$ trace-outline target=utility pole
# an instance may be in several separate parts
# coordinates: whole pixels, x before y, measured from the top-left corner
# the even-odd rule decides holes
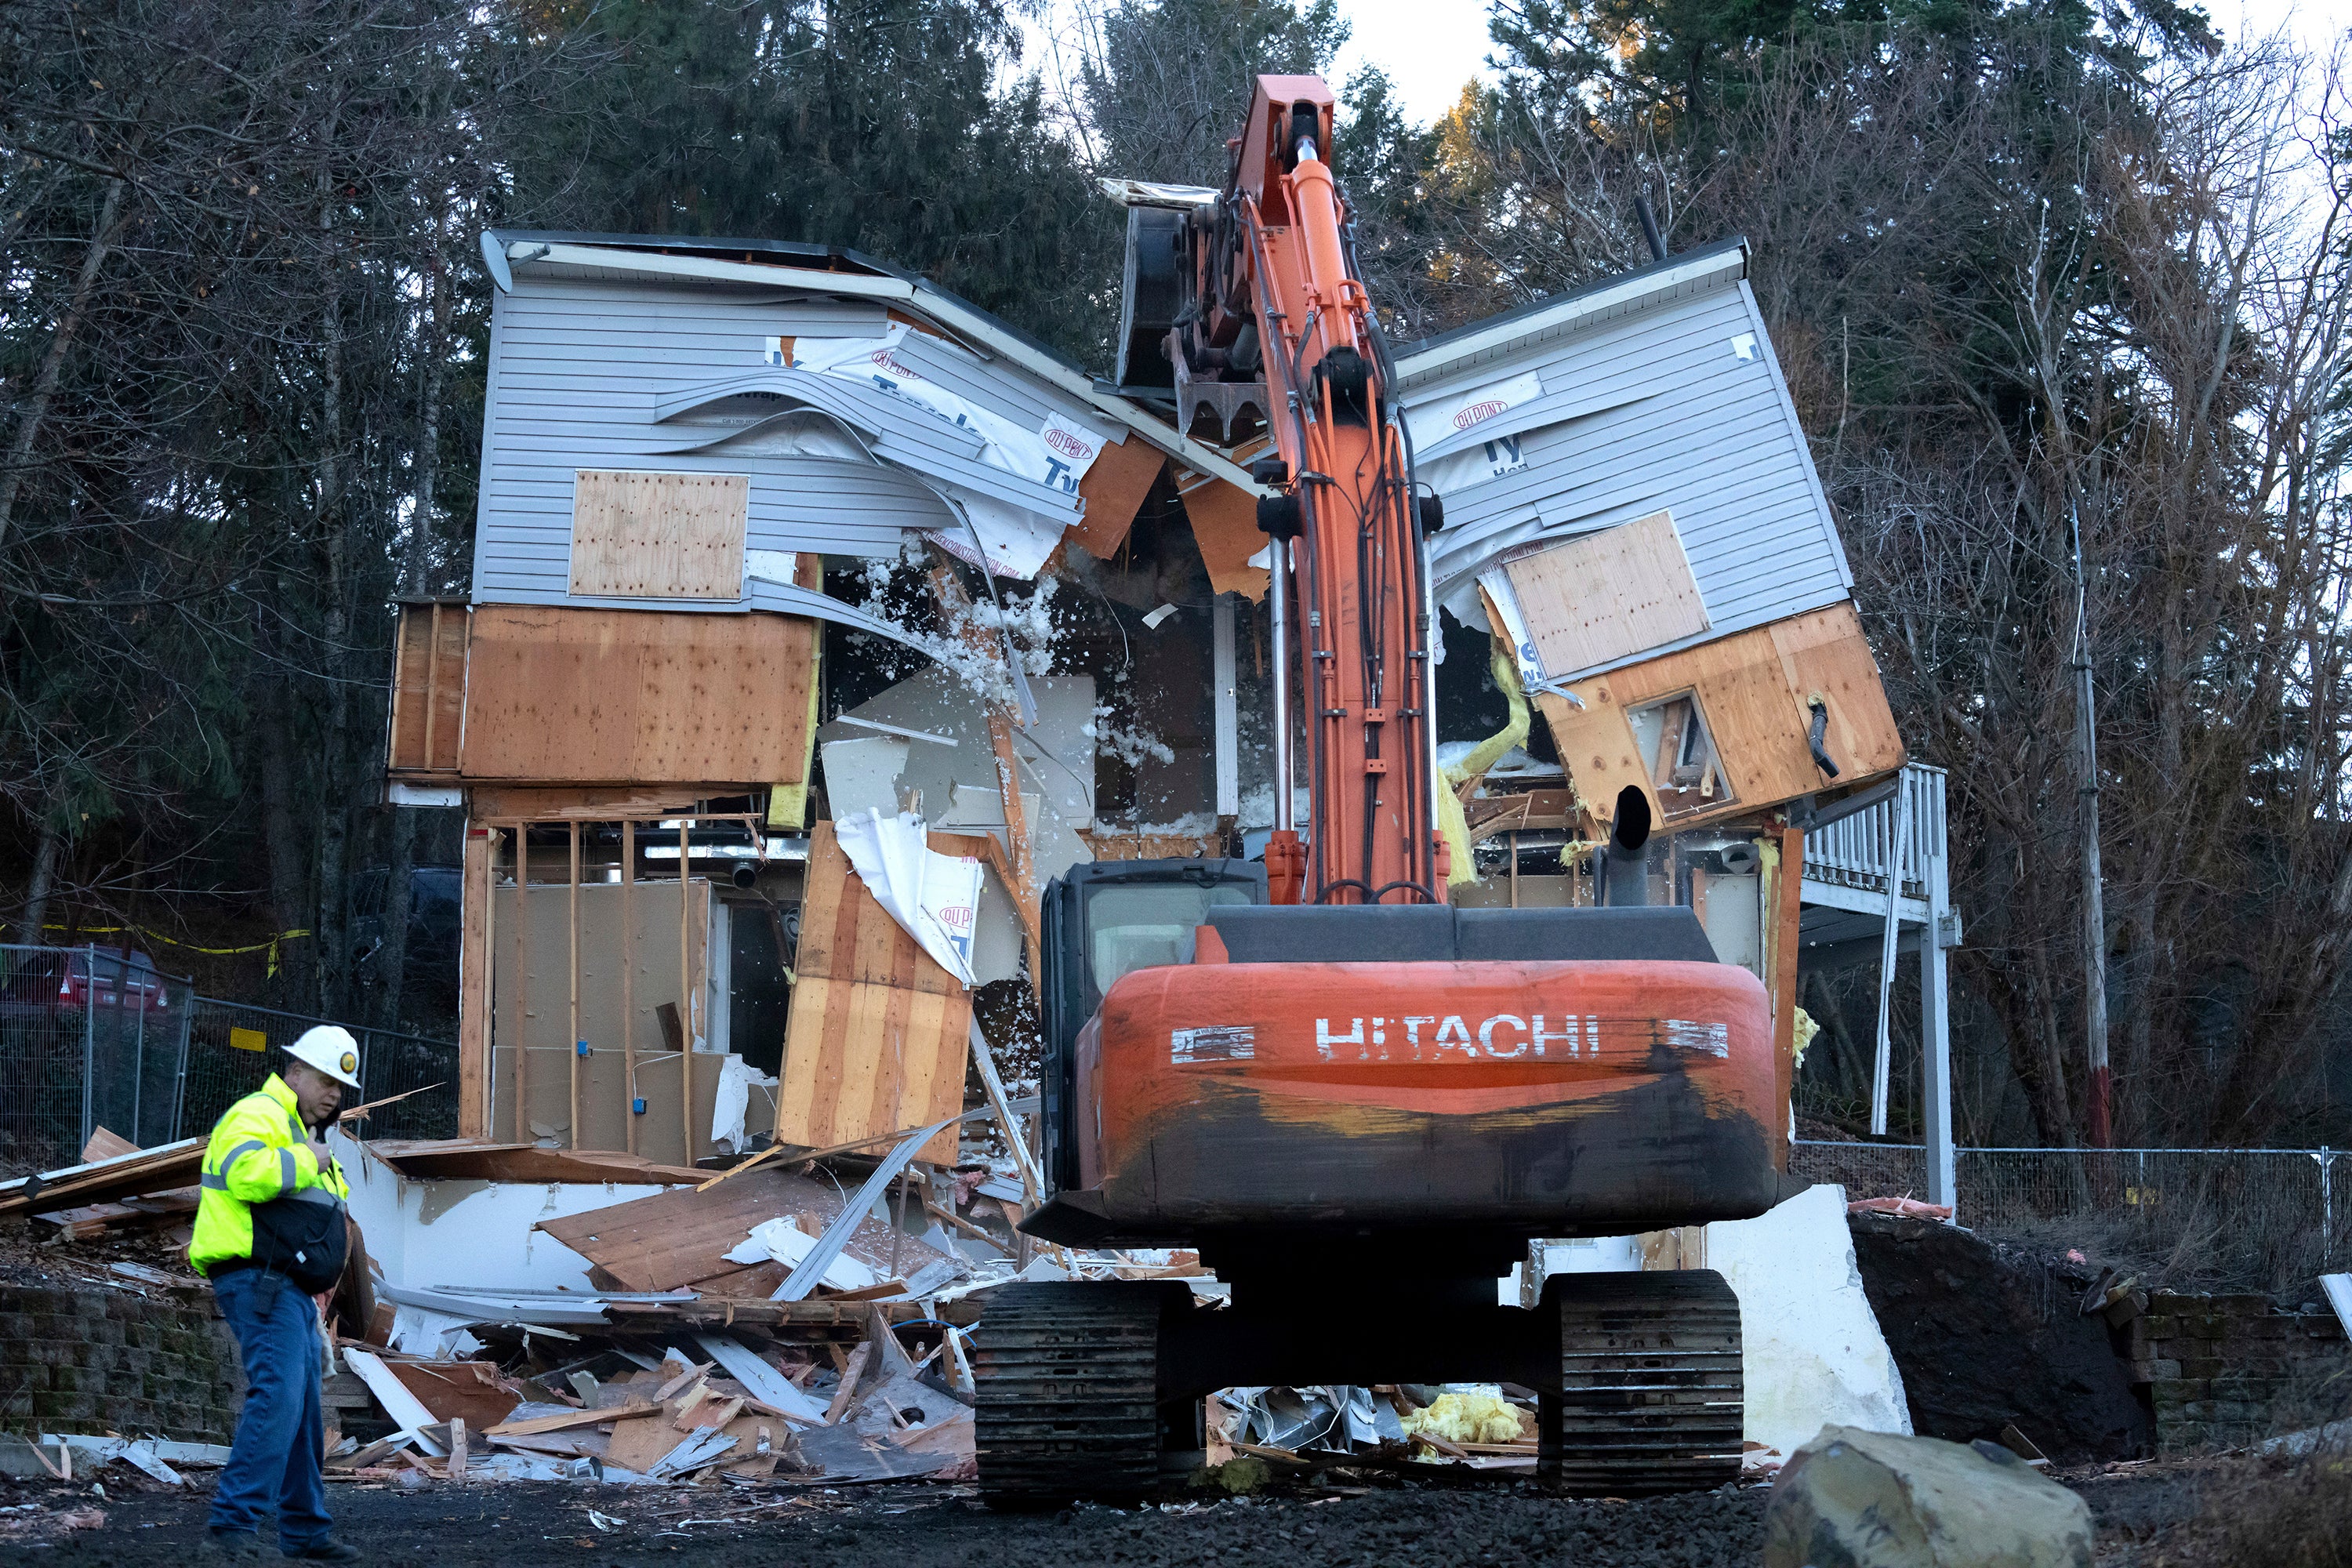
[[[2079,773],[2078,798],[2083,844],[2082,863],[2084,955],[2085,1021],[2088,1075],[2086,1102],[2089,1142],[2095,1148],[2113,1147],[2105,960],[2094,677],[2087,632],[2087,585],[2078,509],[2070,503],[2077,599],[2072,666],[2075,673],[2076,741]]]

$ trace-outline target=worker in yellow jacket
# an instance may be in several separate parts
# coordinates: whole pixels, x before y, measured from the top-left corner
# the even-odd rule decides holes
[[[336,1563],[353,1563],[361,1553],[332,1535],[323,1489],[322,1347],[316,1294],[332,1288],[348,1257],[347,1183],[324,1142],[347,1088],[358,1089],[358,1046],[348,1030],[327,1025],[308,1030],[286,1052],[290,1060],[259,1089],[236,1101],[215,1123],[203,1160],[198,1209],[189,1251],[192,1266],[208,1279],[237,1341],[248,1384],[230,1456],[221,1474],[210,1511],[210,1546],[216,1555],[242,1563],[259,1558],[259,1520],[274,1507],[280,1551],[286,1558]]]

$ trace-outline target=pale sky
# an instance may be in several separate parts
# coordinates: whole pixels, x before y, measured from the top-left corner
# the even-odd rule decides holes
[[[1367,62],[1379,64],[1390,73],[1408,118],[1425,123],[1448,111],[1470,79],[1488,75],[1483,61],[1492,47],[1486,34],[1487,0],[1339,0],[1339,9],[1351,24],[1351,38],[1337,64],[1335,89]],[[2203,0],[2208,12],[2230,38],[2265,34],[2285,24],[2305,47],[2323,55],[2352,19],[2342,0]],[[1045,26],[1024,10],[1019,19],[1026,43],[1020,70],[1043,70],[1051,85],[1055,74]],[[1050,10],[1067,15],[1048,0]]]
[[[1339,9],[1352,25],[1352,38],[1340,58],[1336,87],[1369,60],[1388,70],[1409,117],[1425,122],[1449,110],[1467,79],[1486,74],[1483,63],[1491,47],[1486,30],[1487,7],[1483,0],[1339,0]],[[2331,30],[2338,35],[2352,22],[2352,10],[2328,0],[2205,0],[2205,7],[2227,37],[2235,39],[2249,28],[2258,37],[2288,23],[2305,47],[2325,51]]]

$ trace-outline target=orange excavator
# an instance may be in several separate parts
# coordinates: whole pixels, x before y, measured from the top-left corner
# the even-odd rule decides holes
[[[1738,1303],[1720,1276],[1705,1270],[1555,1275],[1532,1308],[1499,1304],[1497,1285],[1535,1238],[1620,1235],[1760,1215],[1785,1192],[1769,1130],[1776,1114],[1769,1004],[1755,977],[1717,958],[1691,910],[1642,902],[1646,807],[1632,790],[1614,817],[1603,908],[1454,909],[1436,816],[1427,533],[1443,521],[1418,495],[1391,363],[1353,257],[1348,209],[1330,166],[1335,100],[1318,77],[1262,76],[1223,193],[1169,224],[1177,305],[1163,342],[1179,384],[1252,384],[1275,445],[1255,466],[1270,554],[1276,779],[1304,778],[1309,815],[1297,824],[1285,787],[1264,862],[1194,860],[1080,865],[1047,889],[1044,910],[1045,1204],[1022,1225],[1030,1236],[1079,1247],[1194,1247],[1231,1293],[1210,1310],[1180,1281],[1017,1282],[994,1293],[974,1342],[980,1488],[1000,1507],[1150,1494],[1202,1462],[1203,1395],[1234,1385],[1511,1381],[1538,1392],[1540,1475],[1561,1490],[1617,1495],[1712,1487],[1737,1477],[1743,1432]]]

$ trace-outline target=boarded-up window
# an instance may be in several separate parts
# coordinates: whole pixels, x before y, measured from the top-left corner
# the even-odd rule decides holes
[[[1529,634],[1536,643],[1548,676],[1567,677],[1706,631],[1711,625],[1670,513],[1661,511],[1629,523],[1568,541],[1510,562],[1507,571]]]
[[[748,490],[747,476],[581,470],[576,473],[569,592],[575,595],[737,600],[742,595]]]

